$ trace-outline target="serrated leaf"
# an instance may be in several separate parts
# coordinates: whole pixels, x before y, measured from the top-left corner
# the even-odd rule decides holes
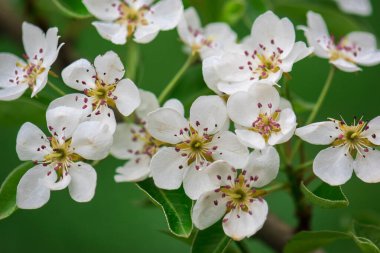
[[[191,253],[223,253],[228,247],[232,239],[225,235],[222,226],[222,222],[218,222],[210,227],[204,230],[199,230],[195,236],[191,249]]]
[[[14,169],[7,177],[2,184],[0,190],[0,220],[6,218],[12,214],[17,208],[16,203],[16,196],[17,186],[21,178],[26,172],[29,169],[33,166],[33,162],[25,162]]]
[[[161,207],[165,215],[168,225],[170,231],[175,235],[181,237],[189,237],[193,228],[191,217],[191,211],[193,203],[186,195],[182,188],[175,190],[165,190],[157,188],[154,183],[152,179],[150,178],[136,184],[143,192],[147,194],[152,201],[156,204]]]
[[[380,248],[380,227],[373,225],[363,224],[356,222],[354,222],[353,225],[353,232],[356,236],[360,238],[360,237],[369,239],[376,247]]]
[[[53,3],[64,13],[68,16],[71,17],[80,19],[92,17],[91,16],[86,7],[84,5],[81,0],[53,0]]]
[[[305,197],[313,204],[319,206],[323,208],[335,208],[346,207],[350,204],[348,200],[344,194],[340,186],[331,186],[323,182],[319,187],[312,191],[305,186],[303,182],[300,183],[301,190]]]
[[[349,234],[341,232],[335,231],[304,231],[295,235],[288,243],[285,248],[284,253],[305,253],[323,247],[332,243],[335,241],[345,239],[350,239],[352,238]]]

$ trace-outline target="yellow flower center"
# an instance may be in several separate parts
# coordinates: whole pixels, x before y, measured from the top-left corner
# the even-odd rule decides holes
[[[137,10],[127,4],[123,2],[118,6],[118,10],[120,14],[120,18],[115,22],[127,26],[127,32],[128,30],[127,36],[129,37],[135,32],[137,25],[148,25],[149,21],[145,18],[146,12],[150,10],[148,6],[144,6]]]

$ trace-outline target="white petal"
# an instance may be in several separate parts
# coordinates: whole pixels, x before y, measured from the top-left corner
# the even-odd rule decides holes
[[[117,109],[125,116],[128,116],[140,105],[141,101],[140,94],[138,89],[134,83],[129,79],[124,79],[119,82],[118,82],[115,90],[113,93],[117,98],[115,101]]]
[[[223,229],[226,235],[230,237],[235,240],[241,240],[246,237],[250,237],[263,227],[267,217],[268,213],[268,206],[265,200],[256,200],[249,205],[249,209],[252,213],[244,212],[238,209],[234,209],[229,213],[225,217],[223,223]]]
[[[333,186],[337,185],[341,185],[348,181],[351,178],[353,170],[353,160],[351,156],[348,152],[346,147],[344,146],[342,147],[330,147],[319,152],[315,159],[313,163],[313,172],[323,181]]]
[[[217,85],[220,80],[219,76],[218,76],[216,68],[216,64],[219,62],[220,58],[219,56],[214,56],[206,58],[202,62],[202,74],[205,82],[208,87],[209,88],[213,91],[218,94],[220,94],[220,92],[218,89]]]
[[[364,66],[374,66],[379,64],[380,62],[380,51],[376,51],[376,52],[369,53],[359,59],[360,58],[356,59],[356,61],[357,63]]]
[[[247,146],[248,147],[256,149],[261,149],[265,148],[266,144],[265,140],[262,136],[262,135],[256,132],[246,129],[236,129],[235,132],[240,142]]]
[[[182,157],[179,152],[175,151],[175,149],[171,147],[163,147],[153,156],[151,162],[150,166],[151,172],[155,185],[160,188],[165,189],[177,189],[181,186],[184,174],[188,168],[187,162],[187,158]]]
[[[194,33],[191,31],[201,30],[201,24],[200,19],[196,10],[194,7],[190,7],[185,10],[181,19],[177,27],[177,30],[180,37],[182,41],[189,45],[193,44],[194,37]]]
[[[159,108],[159,104],[157,98],[154,93],[140,89],[139,88],[139,92],[141,100],[141,101],[140,105],[136,108],[135,112],[140,119],[145,119],[149,113]]]
[[[80,119],[80,121],[83,121],[92,111],[92,107],[90,99],[85,95],[83,94],[73,93],[75,94],[69,94],[54,100],[49,104],[47,111],[50,110],[54,109],[58,107],[66,107],[70,109],[71,110],[76,110],[78,111],[76,112],[81,114]]]
[[[371,142],[376,145],[380,145],[380,116],[376,117],[367,123],[367,125],[366,129],[368,129],[363,132],[363,137],[365,137]]]
[[[247,67],[243,67],[246,65],[246,56],[240,53],[232,52],[228,52],[222,55],[221,55],[215,67],[217,75],[225,82],[243,82],[248,80],[252,77],[252,73]]]
[[[293,48],[289,54],[283,61],[281,64],[281,69],[285,72],[290,72],[292,69],[293,64],[298,61],[303,59],[309,55],[313,52],[313,48],[308,48],[304,42],[296,42]]]
[[[150,167],[149,167],[151,159],[149,156],[145,155],[140,155],[142,156],[139,156],[134,159],[127,162],[122,166],[117,168],[116,171],[117,173],[114,178],[116,182],[137,182],[141,181],[145,179],[149,176],[150,172]]]
[[[73,134],[72,139],[71,145],[75,152],[86,159],[93,160],[100,160],[105,158],[108,154],[112,144],[112,134],[108,131],[108,126],[96,121],[81,122]]]
[[[16,70],[19,71],[19,68],[15,65],[18,63],[25,64],[23,60],[12,54],[8,53],[0,53],[0,87],[4,88],[9,87],[15,86],[15,80],[14,80],[16,75],[15,72]]]
[[[112,109],[111,109],[107,106],[101,106],[101,107],[94,111],[88,116],[88,120],[91,121],[101,122],[103,124],[107,126],[108,126],[108,130],[112,135],[115,131],[116,127],[116,121],[114,113]]]
[[[194,128],[198,130],[198,132],[205,132],[209,134],[213,134],[219,131],[223,126],[228,119],[226,105],[221,97],[214,95],[209,96],[201,96],[196,99],[193,103],[190,109],[190,122]]]
[[[182,103],[177,99],[170,99],[166,101],[163,106],[165,108],[170,108],[177,111],[178,112],[182,115],[184,116],[185,112],[184,114],[184,107]]]
[[[221,160],[218,160],[209,165],[208,167],[203,170],[208,177],[211,183],[215,187],[212,189],[217,189],[221,186],[231,185],[235,180],[237,175],[236,170],[234,167],[225,161]]]
[[[160,27],[160,30],[170,30],[176,27],[178,24],[180,20],[183,13],[183,5],[181,0],[161,0],[152,6],[152,12],[153,10],[152,18],[155,23]]]
[[[227,104],[227,108],[228,114],[232,121],[242,126],[247,127],[251,127],[253,122],[256,120],[259,114],[260,110],[258,107],[258,102],[252,97],[250,93],[246,92],[237,92],[229,97]]]
[[[93,25],[97,30],[101,37],[112,42],[112,43],[120,45],[125,44],[127,40],[127,27],[116,23],[100,22],[92,22]]]
[[[354,170],[358,178],[367,183],[376,183],[380,182],[380,151],[371,149],[367,152],[363,151],[362,152],[363,155],[357,154],[354,164]]]
[[[65,84],[74,89],[82,91],[85,89],[90,89],[95,88],[96,73],[94,68],[88,60],[84,59],[80,59],[67,66],[62,72],[62,78]]]
[[[331,143],[342,133],[339,129],[335,129],[338,127],[337,124],[331,121],[323,121],[325,122],[321,122],[313,123],[309,125],[303,127],[297,128],[295,134],[303,140],[312,144],[321,145],[326,145]]]
[[[276,121],[280,124],[281,130],[281,131],[276,133],[272,133],[268,140],[268,144],[273,146],[279,144],[286,142],[293,136],[297,125],[296,120],[296,116],[292,109],[288,108],[281,111],[279,119]]]
[[[277,176],[279,171],[280,162],[280,158],[278,154],[276,149],[268,145],[265,149],[261,150],[255,150],[250,154],[248,164],[243,168],[246,172],[246,176],[250,181],[252,187],[260,188],[268,184],[274,180]]]
[[[49,29],[48,30],[46,34],[47,45],[46,52],[44,52],[43,62],[43,66],[47,67],[45,68],[50,68],[50,66],[56,61],[59,52],[64,43],[61,43],[58,47],[58,42],[59,38],[58,33],[58,28],[54,27]]]
[[[71,175],[66,172],[63,173],[62,177],[58,179],[58,177],[56,172],[51,166],[49,172],[45,175],[44,179],[43,179],[46,186],[51,190],[60,190],[64,189],[68,186],[71,181]]]
[[[42,207],[49,200],[50,196],[50,190],[46,186],[43,179],[48,171],[47,167],[41,165],[37,165],[26,172],[22,177],[17,187],[16,203],[19,208],[26,209],[34,209]]]
[[[16,151],[20,160],[43,161],[45,155],[49,154],[52,150],[50,146],[50,143],[46,136],[38,127],[31,123],[28,122],[23,124],[19,131],[17,136],[16,147]]]
[[[119,159],[131,159],[136,157],[135,152],[139,152],[144,148],[145,142],[139,138],[135,138],[135,133],[140,133],[138,132],[145,129],[139,126],[134,124],[121,123],[117,125],[116,130],[114,134],[114,138],[113,144],[110,151],[112,155]]]
[[[71,181],[68,187],[70,195],[72,199],[78,202],[86,202],[90,201],[93,197],[95,193],[96,183],[97,179],[97,175],[95,169],[90,165],[86,163],[82,162],[77,162],[70,167],[69,172],[71,176]]]
[[[120,15],[118,10],[120,3],[120,1],[116,0],[83,0],[83,3],[91,14],[92,14],[97,18],[101,20],[110,21],[117,19]]]
[[[217,192],[211,191],[203,194],[196,202],[192,210],[192,220],[194,224],[198,229],[202,230],[208,228],[216,222],[223,217],[226,211],[226,198],[222,198],[222,192]]]
[[[20,84],[13,86],[4,88],[0,88],[0,101],[9,101],[17,99],[22,96],[26,89],[28,89],[28,85],[26,84]]]
[[[46,51],[47,45],[47,41],[44,32],[38,27],[29,23],[25,22],[23,22],[22,27],[22,37],[24,48],[29,59],[31,59],[35,58],[35,56],[39,59],[41,58],[44,51]]]
[[[182,130],[189,127],[187,120],[177,111],[169,108],[161,108],[149,114],[148,114],[146,127],[149,133],[155,138],[161,141],[170,143],[171,144],[175,144],[181,141],[180,137],[179,139],[180,134],[180,130]]]
[[[195,200],[199,198],[203,193],[213,190],[216,188],[214,182],[210,180],[209,176],[207,174],[207,168],[200,170],[195,169],[195,162],[193,162],[188,169],[185,175],[184,176],[183,183],[183,187],[187,196],[192,199]]]
[[[125,72],[123,64],[120,59],[118,55],[112,51],[107,51],[104,55],[100,55],[95,58],[94,65],[99,78],[108,84],[112,84],[116,83],[123,78]]]
[[[159,32],[160,28],[159,26],[153,23],[154,24],[142,25],[138,26],[134,34],[134,41],[138,42],[136,43],[141,43],[143,44],[151,42],[154,38],[155,39]]]
[[[48,79],[49,69],[45,69],[43,72],[38,75],[36,79],[34,89],[33,87],[31,97],[33,97],[37,94],[46,86]]]
[[[236,135],[231,132],[227,131],[223,131],[214,136],[213,141],[209,144],[217,149],[212,153],[212,157],[216,160],[223,160],[229,163],[233,166],[237,168],[241,168],[245,166],[248,160],[249,153],[247,148],[239,141]]]
[[[347,61],[343,59],[339,58],[339,59],[332,61],[329,62],[339,69],[345,72],[354,72],[362,70],[355,64]]]
[[[372,9],[371,2],[368,0],[335,0],[337,3],[339,8],[343,11],[347,13],[354,14],[362,16],[367,16],[371,15],[372,11]]]

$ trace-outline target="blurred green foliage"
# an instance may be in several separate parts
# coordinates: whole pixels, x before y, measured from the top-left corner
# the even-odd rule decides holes
[[[110,158],[96,165],[98,176],[98,184],[95,197],[90,203],[82,204],[74,202],[66,191],[53,192],[49,203],[39,210],[19,210],[10,218],[0,221],[0,252],[10,253],[31,251],[40,253],[49,252],[92,252],[136,253],[143,252],[189,252],[189,246],[181,241],[172,238],[161,231],[168,231],[163,213],[159,208],[142,206],[147,197],[133,184],[116,184],[113,179],[115,168],[124,162]],[[245,0],[244,11],[241,17],[241,6],[233,6],[237,1],[209,0],[186,0],[184,4],[196,6],[204,23],[223,20],[231,22],[241,38],[248,34],[253,20],[267,8],[273,9],[278,15],[289,17],[295,25],[304,24],[306,11],[312,9],[324,15],[332,33],[339,35],[358,29],[370,31],[380,36],[380,1],[372,1],[374,14],[367,18],[359,18],[341,13],[330,0]],[[86,58],[91,61],[98,55],[114,49],[126,63],[128,57],[126,46],[116,46],[102,39],[91,25],[92,19],[73,19],[64,14],[49,0],[1,0],[15,8],[14,16],[33,23],[39,22],[58,27],[63,41],[70,45],[72,58]],[[380,66],[375,66],[353,74],[338,72],[334,79],[331,90],[318,116],[318,120],[341,115],[348,121],[355,115],[370,119],[380,114]],[[0,162],[0,182],[20,163],[15,152],[15,141],[18,130],[23,123],[29,121],[46,130],[44,115],[44,107],[50,99],[57,97],[56,93],[48,87],[35,99],[31,100],[25,96],[15,102],[0,102]],[[139,45],[140,55],[136,83],[141,88],[153,91],[158,95],[186,59],[176,31],[162,32],[151,44]],[[313,230],[349,230],[353,216],[366,223],[380,224],[380,202],[376,200],[380,193],[379,185],[365,184],[355,178],[342,187],[351,204],[347,208],[331,209],[313,208]],[[307,102],[315,101],[324,82],[329,68],[328,61],[312,57],[295,64],[289,86],[292,92]],[[172,95],[184,102],[187,108],[197,96],[211,93],[204,84],[201,73],[201,64],[198,63],[190,69],[182,79]],[[291,225],[296,225],[293,203],[288,193],[282,192],[273,194],[267,197],[271,211]],[[0,52],[13,52],[18,55],[23,54],[22,42],[0,30]],[[338,241],[327,248],[329,252],[359,252],[353,241]],[[268,253],[273,252],[256,239],[247,241],[253,252]],[[308,157],[312,158],[320,148],[306,145]],[[308,113],[305,109],[298,120],[301,125]],[[52,78],[52,81],[68,91],[59,79]],[[55,65],[54,70],[58,74],[62,69]],[[298,32],[298,39],[304,40],[302,34]],[[280,171],[279,180],[285,178]],[[30,4],[35,4],[32,12]],[[231,5],[226,7],[225,2]]]

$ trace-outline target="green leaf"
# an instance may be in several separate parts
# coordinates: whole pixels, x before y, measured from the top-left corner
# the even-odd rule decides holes
[[[220,19],[225,22],[232,25],[238,22],[244,15],[246,8],[246,2],[243,0],[226,0],[221,10]]]
[[[80,19],[87,18],[91,17],[91,14],[89,13],[84,5],[81,0],[53,0],[53,3],[64,13],[68,16],[71,17]]]
[[[305,183],[301,182],[301,190],[305,197],[313,204],[319,206],[323,208],[335,208],[346,207],[350,204],[348,200],[344,194],[340,186],[331,186],[325,183],[323,183],[313,191],[309,190],[304,184]]]
[[[356,222],[353,223],[353,229],[352,227],[353,232],[357,237],[366,238],[370,240],[375,245],[379,248],[380,248],[380,227],[372,225],[363,224]]]
[[[353,238],[358,247],[360,248],[361,252],[366,253],[379,253],[380,251],[374,243],[370,240],[366,238],[353,236]]]
[[[10,173],[2,184],[0,190],[0,220],[8,217],[17,209],[16,204],[16,196],[17,186],[21,178],[26,172],[29,169],[34,166],[32,162],[25,162],[17,167]]]
[[[338,240],[346,239],[350,239],[352,238],[349,234],[341,232],[335,231],[304,231],[295,235],[288,243],[285,248],[284,253],[305,253],[322,247],[330,244]]]
[[[222,226],[222,222],[218,222],[210,227],[204,230],[199,230],[195,236],[191,249],[191,253],[223,253],[228,247],[232,239],[225,235]]]
[[[161,207],[165,215],[170,231],[177,236],[182,237],[189,237],[191,233],[193,227],[191,218],[192,200],[189,199],[182,188],[175,190],[163,190],[156,187],[152,179],[151,178],[138,183],[137,182],[137,186],[145,193],[149,196],[154,203]]]

